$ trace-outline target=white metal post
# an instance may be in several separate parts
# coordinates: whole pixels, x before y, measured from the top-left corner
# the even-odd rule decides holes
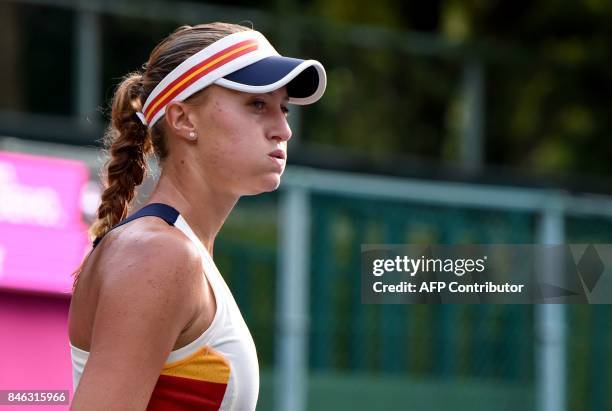
[[[309,302],[310,232],[310,203],[308,189],[297,186],[290,186],[281,192],[280,202],[279,241],[280,245],[278,278],[276,359],[275,409],[279,411],[302,411],[306,409],[307,397],[308,369],[307,365],[308,353]]]
[[[566,307],[562,304],[540,304],[535,306],[535,328],[537,345],[535,352],[537,400],[537,411],[566,411]],[[547,208],[543,210],[538,228],[539,242],[545,245],[563,244],[565,240],[564,229],[564,220],[563,209],[559,203],[551,202]],[[556,270],[563,270],[562,261],[548,261],[544,270],[544,276],[563,275]],[[561,257],[562,253],[547,253],[554,257]]]

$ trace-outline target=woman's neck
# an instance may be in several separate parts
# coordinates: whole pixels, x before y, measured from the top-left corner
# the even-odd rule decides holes
[[[215,189],[203,176],[185,170],[181,172],[175,169],[164,170],[161,174],[156,187],[146,203],[163,203],[171,206],[178,210],[212,257],[213,253],[214,241],[224,222],[238,200],[238,197]]]

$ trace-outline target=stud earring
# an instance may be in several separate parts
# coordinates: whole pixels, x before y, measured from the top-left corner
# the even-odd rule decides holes
[[[189,132],[189,136],[190,140],[196,140],[197,136],[196,132],[192,130],[192,131]]]

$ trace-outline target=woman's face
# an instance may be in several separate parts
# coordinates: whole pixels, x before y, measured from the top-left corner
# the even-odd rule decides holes
[[[279,186],[281,175],[285,169],[287,142],[291,136],[291,131],[287,121],[287,92],[284,87],[269,93],[253,94],[236,91],[213,85],[207,89],[202,104],[192,105],[188,115],[198,135],[197,143],[191,147],[197,150],[197,159],[207,178],[212,178],[218,189],[229,190],[236,195],[251,195],[274,190]]]

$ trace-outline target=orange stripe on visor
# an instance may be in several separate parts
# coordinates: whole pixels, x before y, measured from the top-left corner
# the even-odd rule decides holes
[[[244,41],[212,56],[191,69],[173,82],[166,88],[153,100],[151,105],[145,112],[145,117],[148,124],[156,113],[175,97],[189,86],[204,76],[243,55],[250,52],[257,50],[258,46],[257,41]]]

